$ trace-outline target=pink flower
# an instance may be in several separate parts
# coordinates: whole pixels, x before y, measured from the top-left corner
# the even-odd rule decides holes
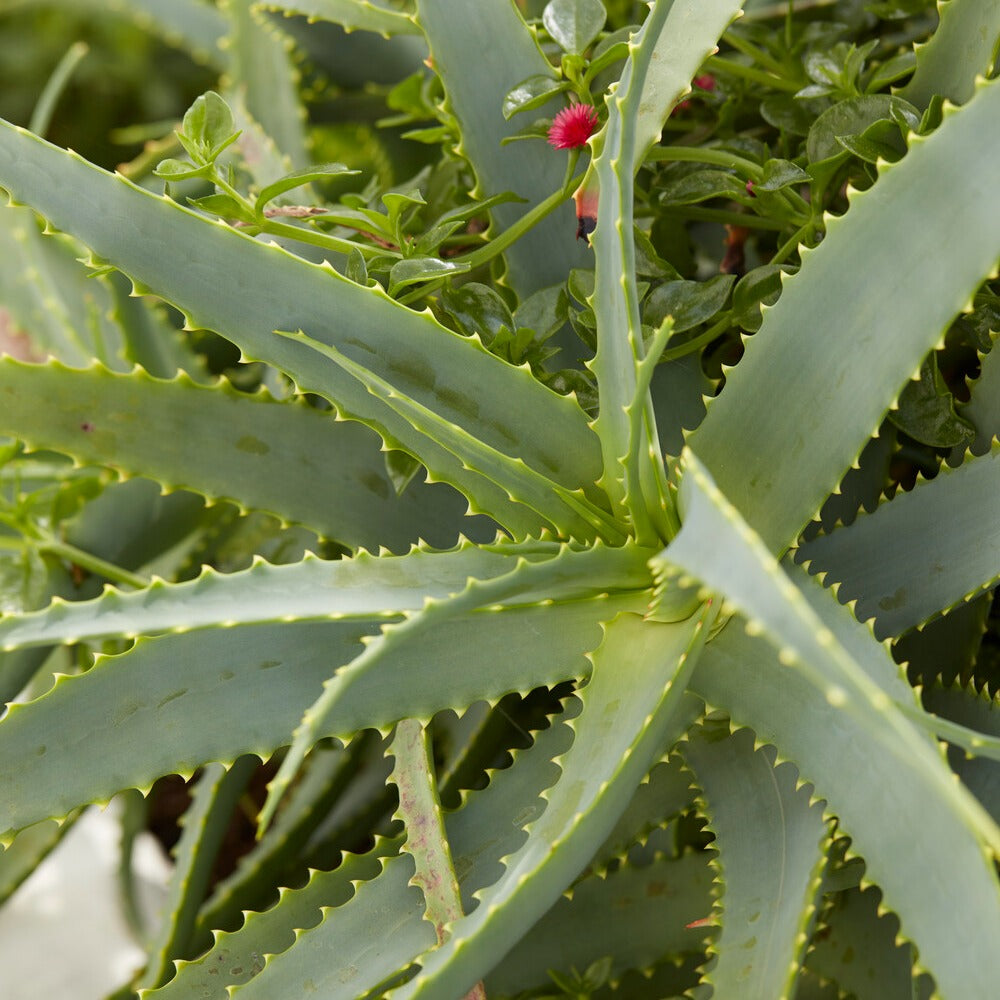
[[[592,106],[581,103],[576,103],[558,113],[554,119],[548,133],[548,141],[555,149],[570,149],[582,147],[596,130],[598,123],[598,114]]]

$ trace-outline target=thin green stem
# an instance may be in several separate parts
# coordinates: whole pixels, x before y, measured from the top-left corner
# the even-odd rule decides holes
[[[409,305],[426,297],[431,295],[439,289],[449,280],[447,276],[436,278],[415,288],[397,299],[400,304]]]
[[[776,76],[770,73],[717,56],[707,58],[704,68],[713,73],[729,74],[766,87],[791,93],[797,92],[800,88],[800,83]]]
[[[252,212],[254,208],[253,204],[236,189],[225,180],[218,172],[213,165],[210,179],[215,186]]]
[[[756,183],[762,181],[764,172],[762,167],[752,161],[726,150],[702,147],[673,145],[656,147],[647,155],[646,162],[698,162],[735,170]],[[785,188],[775,193],[799,216],[811,216],[811,211],[807,202],[793,188]]]
[[[707,345],[732,325],[732,315],[728,313],[722,318],[701,334],[679,346],[663,352],[660,357],[660,362],[671,361],[695,352]]]
[[[780,246],[771,259],[769,263],[773,264],[782,263],[798,246],[802,242],[807,238],[814,228],[814,223],[811,218],[793,234],[785,243]]]
[[[757,182],[763,178],[763,170],[759,165],[750,160],[725,150],[701,147],[672,145],[672,146],[655,146],[646,157],[646,162],[692,162],[703,163],[737,170],[748,178]]]
[[[728,31],[723,35],[723,40],[733,48],[739,51],[770,71],[780,76],[784,76],[789,69],[766,52],[734,32]]]
[[[88,45],[81,40],[71,45],[59,62],[46,83],[36,104],[29,123],[29,130],[40,136],[44,136],[48,129],[57,102],[76,67],[89,51]]]
[[[361,253],[370,257],[386,255],[400,256],[390,251],[329,235],[310,228],[300,227],[266,218],[258,224],[260,231],[272,235],[313,245],[339,253],[349,254],[353,249],[358,249]],[[217,173],[214,169],[211,179],[218,188],[241,204],[245,205],[250,212],[254,212],[254,205]]]
[[[774,230],[779,231],[786,228],[787,221],[775,220],[738,212],[722,209],[715,209],[696,206],[681,205],[675,206],[664,206],[664,211],[671,215],[691,220],[716,222],[744,227],[750,229]]]
[[[569,186],[574,174],[580,155],[580,149],[571,149],[567,161],[567,165],[562,186],[562,190],[566,190]]]
[[[94,574],[116,583],[123,584],[141,589],[149,586],[150,582],[146,577],[133,573],[70,544],[54,538],[42,538],[38,543],[39,550],[69,561]]]
[[[308,228],[267,220],[260,227],[262,232],[313,245],[336,252],[348,254],[355,248],[368,257],[383,256],[402,256],[391,251],[336,237]]]
[[[524,234],[558,208],[570,197],[585,175],[581,173],[570,179],[568,183],[541,202],[483,247],[463,257],[454,258],[457,262],[468,263],[475,268],[493,259],[505,250]]]

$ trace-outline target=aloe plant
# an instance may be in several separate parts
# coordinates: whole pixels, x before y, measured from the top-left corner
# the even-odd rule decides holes
[[[996,5],[942,3],[939,31],[914,55],[843,44],[829,62],[803,43],[780,59],[761,45],[762,32],[798,38],[813,5],[748,4],[746,31],[737,0],[655,0],[638,26],[620,28],[621,3],[126,3],[192,50],[217,52],[226,77],[186,113],[172,154],[140,185],[7,123],[0,124],[0,182],[12,206],[1,213],[0,301],[25,357],[0,359],[0,433],[7,435],[0,539],[10,569],[0,618],[0,682],[10,704],[0,724],[0,884],[10,893],[85,805],[196,774],[161,924],[148,932],[146,966],[120,994],[167,999],[462,996],[990,997],[998,976],[998,728],[981,639],[991,589],[1000,573],[989,515],[1000,482],[991,352],[1000,254],[1000,83],[987,79],[1000,34]],[[386,60],[416,40],[434,56],[430,70],[393,91],[405,119],[436,116],[417,138],[459,152],[418,177],[420,183],[339,195],[324,186],[350,172],[310,161],[301,91],[282,20],[296,15],[384,36]],[[785,159],[751,145],[670,142],[703,69],[774,89],[765,119],[814,113],[809,135],[780,127]],[[739,281],[680,273],[653,246],[660,208],[772,234],[770,257]],[[516,133],[523,113],[590,97],[601,115],[582,162]],[[937,359],[954,324],[978,328],[980,380],[957,402],[942,388]],[[227,877],[212,879],[224,831],[269,761],[267,796],[252,800],[257,835]],[[937,473],[893,494],[885,442],[943,433],[921,452]],[[571,195],[596,212],[591,241],[575,240]],[[707,352],[727,332],[737,365],[723,368]],[[141,796],[127,795],[126,825],[141,822]],[[970,651],[949,675],[952,642]],[[913,72],[900,97],[879,92]],[[958,80],[954,54],[975,49]]]

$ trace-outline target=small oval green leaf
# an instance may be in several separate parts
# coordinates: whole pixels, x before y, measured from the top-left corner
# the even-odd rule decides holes
[[[550,0],[543,12],[543,23],[550,36],[568,53],[582,54],[594,40],[603,28],[607,17],[604,5],[597,0]]]
[[[468,335],[479,335],[487,345],[504,329],[514,332],[515,324],[507,305],[493,288],[476,282],[469,282],[458,288],[445,290],[441,296],[441,305],[446,312],[453,317],[462,332]]]
[[[348,176],[357,174],[361,171],[351,169],[340,163],[329,163],[323,165],[311,167],[291,173],[268,185],[261,190],[255,202],[255,212],[259,215],[266,204],[282,194],[301,186],[336,175]]]
[[[823,112],[815,121],[809,131],[806,147],[809,163],[815,163],[843,153],[844,146],[838,141],[838,136],[850,136],[859,135],[876,122],[883,119],[892,121],[892,108],[920,115],[913,106],[894,96],[878,94],[844,100]]]
[[[755,191],[776,191],[791,185],[801,183],[809,183],[811,179],[807,172],[790,161],[782,159],[770,159],[764,164],[762,180],[754,185]]]
[[[407,286],[435,278],[454,275],[471,270],[471,264],[440,260],[436,258],[411,258],[398,261],[392,268],[389,275],[389,295],[394,295],[401,289]]]
[[[545,74],[535,74],[523,80],[508,92],[504,98],[502,108],[504,118],[508,120],[515,114],[539,107],[547,102],[553,97],[569,89],[569,84]]]
[[[654,290],[648,299],[642,322],[658,328],[669,315],[674,319],[673,329],[674,333],[686,331],[708,320],[724,307],[730,290],[736,279],[734,275],[719,275],[703,282],[679,280],[667,282]]]
[[[706,169],[691,173],[667,185],[662,193],[662,204],[667,205],[691,204],[717,197],[746,197],[745,182],[733,174],[722,170]]]
[[[211,165],[196,166],[188,162],[173,158],[169,158],[160,162],[154,171],[155,175],[167,181],[178,181],[206,176],[211,169]]]

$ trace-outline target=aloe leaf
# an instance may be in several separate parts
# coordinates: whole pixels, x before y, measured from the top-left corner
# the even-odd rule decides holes
[[[214,380],[206,373],[204,360],[191,349],[183,333],[169,322],[162,303],[147,297],[130,295],[131,285],[121,274],[113,273],[108,276],[113,298],[111,317],[121,329],[125,342],[123,353],[128,362],[138,365],[155,378],[173,379],[181,369],[193,380],[200,384],[208,384]]]
[[[274,335],[273,330],[308,330],[394,384],[396,388],[458,424],[483,441],[508,453],[516,447],[525,463],[571,489],[590,488],[600,471],[599,447],[578,404],[543,387],[526,371],[516,370],[488,352],[477,342],[446,331],[427,313],[414,313],[374,289],[363,288],[324,266],[318,266],[197,215],[111,175],[11,125],[0,125],[0,185],[88,245],[91,249],[184,310],[192,326],[217,329],[240,347],[246,356],[266,360],[289,374],[303,391],[314,391],[335,403],[346,415],[376,424],[383,436],[421,459],[435,477],[450,480],[492,513],[508,512],[513,523],[528,527],[509,498],[374,399],[353,377],[304,346]],[[240,294],[218,295],[218,274],[234,275]],[[284,291],[279,298],[269,292],[278,283]],[[155,243],[147,238],[153,230],[160,235]]]
[[[443,599],[463,590],[469,578],[483,579],[508,573],[520,559],[544,559],[559,549],[551,543],[529,543],[517,546],[473,546],[466,543],[453,551],[440,553],[417,549],[404,556],[375,556],[363,551],[353,558],[325,562],[310,554],[298,563],[276,566],[259,559],[247,570],[223,575],[206,566],[198,578],[174,584],[156,580],[146,589],[128,592],[110,589],[90,601],[53,601],[48,609],[0,616],[0,649],[5,651],[55,643],[71,643],[117,636],[157,635],[165,632],[269,622],[346,619],[375,621],[421,609],[427,599]]]
[[[524,927],[544,913],[602,843],[655,758],[677,735],[675,728],[684,697],[687,676],[697,657],[710,611],[675,626],[648,622],[631,615],[620,615],[605,627],[605,639],[592,656],[594,666],[590,681],[580,696],[585,710],[574,722],[576,737],[570,750],[558,760],[563,777],[547,795],[548,804],[540,819],[529,827],[527,843],[507,859],[503,877],[479,895],[479,904],[473,913],[451,925],[446,943],[420,960],[422,967],[414,979],[391,995],[396,998],[457,996],[470,987],[508,951],[524,933]],[[622,684],[621,664],[629,664],[628,683]]]
[[[105,279],[90,277],[78,258],[81,252],[72,240],[61,235],[49,239],[43,236],[32,213],[25,209],[13,209],[0,215],[0,246],[3,250],[5,265],[0,272],[0,303],[7,311],[14,326],[27,334],[30,352],[38,361],[48,354],[68,364],[85,365],[95,357],[117,370],[127,370],[129,366],[123,357],[124,344],[120,328],[108,318],[112,305],[111,291]]]
[[[262,913],[248,913],[242,927],[235,931],[217,933],[215,947],[196,962],[179,962],[177,977],[160,990],[148,995],[156,1000],[227,1000],[226,986],[244,983],[262,971],[265,952],[276,955],[293,947],[302,936],[294,931],[312,928],[320,921],[320,907],[341,907],[351,899],[354,883],[375,878],[382,865],[378,859],[397,852],[399,838],[394,841],[378,841],[375,851],[363,857],[349,856],[336,872],[315,872],[302,890],[282,890],[278,905]],[[470,793],[460,810],[445,815],[448,837],[467,905],[472,902],[470,892],[492,882],[503,869],[499,860],[524,841],[523,824],[542,810],[544,803],[537,797],[558,778],[559,769],[551,760],[570,746],[573,734],[565,722],[572,709],[539,734],[530,748],[515,752],[513,765],[495,773],[485,790]],[[395,960],[400,969],[436,942],[432,927],[423,920],[423,909],[414,909],[405,925],[404,939],[398,943]],[[315,943],[318,948],[327,933],[326,948],[336,947],[337,923],[328,923],[317,929]],[[357,905],[368,906],[366,890]],[[280,816],[273,830],[283,823]]]
[[[924,702],[929,711],[995,739],[1000,737],[1000,714],[997,710],[997,699],[986,689],[980,692],[970,685],[943,686],[938,683],[925,687]],[[995,759],[972,756],[956,747],[949,752],[949,760],[957,774],[995,820],[1000,822],[1000,766]]]
[[[188,950],[197,912],[205,892],[211,872],[237,803],[259,763],[253,756],[240,758],[228,769],[217,763],[208,765],[198,780],[190,805],[182,819],[183,832],[174,853],[175,865],[156,936],[151,944],[146,969],[139,981],[141,987],[154,987],[162,984],[173,972],[172,960],[183,955]]]
[[[399,803],[395,816],[402,820],[407,833],[404,850],[414,858],[415,873],[410,883],[420,888],[426,905],[425,917],[433,926],[439,943],[443,942],[445,925],[463,914],[458,883],[445,833],[441,805],[436,788],[432,747],[423,723],[415,719],[405,719],[398,722],[390,750],[395,758],[392,778],[399,792]]]
[[[643,61],[641,95],[637,95],[632,110],[635,115],[635,133],[634,170],[638,169],[650,147],[659,140],[663,125],[677,101],[690,86],[691,80],[707,57],[717,51],[717,43],[729,24],[741,14],[742,4],[736,0],[706,0],[665,3],[657,0],[646,22],[656,26],[648,30],[656,33],[654,45],[641,57]],[[633,54],[641,39],[634,35],[628,43]],[[642,44],[652,39],[652,35],[642,35]]]
[[[218,934],[217,957],[211,951],[197,970],[182,964],[178,977],[189,988],[203,984],[208,1000],[223,1000],[225,993],[207,975],[217,971],[216,960],[227,962],[234,945],[242,956],[264,953],[260,942],[275,940],[263,931],[277,925],[278,918],[285,929],[277,939],[276,952],[292,948],[285,963],[270,959],[259,994],[265,995],[279,982],[294,994],[306,984],[294,981],[296,963],[307,960],[310,970],[322,952],[324,958],[318,981],[342,976],[357,993],[339,994],[353,998],[365,989],[357,982],[358,971],[351,968],[352,955],[343,953],[338,939],[342,929],[337,918],[318,924],[320,906],[360,907],[358,919],[381,920],[377,912],[367,909],[385,888],[359,886],[359,898],[346,900],[347,878],[358,879],[352,870],[337,882],[338,873],[316,873],[303,890],[284,891],[276,908],[260,914],[249,914],[243,928],[231,935]],[[513,765],[495,773],[485,790],[470,793],[459,811],[444,816],[454,862],[468,906],[471,891],[495,880],[502,867],[499,860],[524,841],[523,824],[544,807],[538,796],[558,778],[558,769],[551,759],[569,746],[573,736],[564,721],[574,713],[572,707],[537,736],[531,748],[515,752]],[[403,968],[437,941],[422,906],[411,908],[404,916],[395,912],[397,932],[393,953],[394,970]],[[163,992],[164,1000],[205,1000],[201,993],[172,992],[169,985]],[[365,878],[371,879],[371,862],[366,859],[349,858],[345,868],[357,867],[359,860],[366,861]],[[416,873],[413,864],[392,863],[412,877]],[[293,946],[291,927],[309,929],[307,934],[297,934]],[[308,946],[300,955],[295,950],[303,940]],[[389,853],[390,843],[383,843],[382,853]],[[386,975],[389,959],[378,974]]]
[[[956,825],[954,816],[941,806],[933,806],[923,779],[898,761],[889,761],[878,745],[877,731],[870,725],[859,724],[828,702],[818,688],[780,662],[777,651],[763,640],[749,637],[735,620],[709,646],[692,681],[692,690],[731,715],[738,724],[752,725],[759,739],[780,745],[782,755],[796,762],[804,779],[813,781],[867,863],[868,876],[884,888],[887,904],[902,915],[902,934],[919,945],[922,967],[932,972],[943,995],[969,996],[997,975],[997,961],[980,944],[990,936],[997,907],[991,865],[984,869],[979,843],[971,843],[966,825]],[[941,912],[948,912],[950,947],[965,949],[961,956],[934,945],[941,935]],[[856,780],[878,758],[879,780],[873,783]],[[781,699],[774,698],[775,684],[784,693]]]
[[[589,868],[599,871],[623,856],[630,846],[644,841],[652,831],[692,806],[696,793],[693,787],[692,774],[676,756],[667,761],[661,762],[653,767],[646,779],[636,791],[631,801],[621,814],[614,828],[600,848],[595,853]]]
[[[400,497],[389,480],[378,438],[366,428],[306,405],[238,392],[221,380],[212,387],[197,385],[184,375],[166,382],[137,371],[125,376],[95,366],[81,371],[53,363],[44,366],[28,365],[7,358],[0,360],[0,389],[5,403],[0,413],[0,432],[19,437],[34,446],[57,449],[81,461],[108,464],[124,475],[149,474],[168,487],[187,487],[214,498],[225,498],[308,525],[351,546],[386,546],[399,551],[421,536],[438,544],[449,545],[462,521],[463,501],[445,486],[414,483]],[[38,405],[40,397],[51,401],[45,408]]]
[[[681,486],[684,528],[662,557],[726,596],[727,601],[747,615],[755,634],[763,632],[775,646],[749,639],[734,622],[709,645],[709,665],[692,679],[692,689],[714,707],[728,711],[737,725],[751,726],[760,740],[774,743],[828,802],[895,910],[944,994],[975,995],[997,974],[996,963],[983,963],[980,943],[1000,930],[1000,892],[987,850],[1000,847],[1000,831],[975,801],[954,782],[937,749],[903,715],[904,700],[893,689],[906,684],[897,676],[873,674],[885,653],[828,593],[803,579],[809,598],[771,560],[764,546],[693,460],[689,459]],[[959,891],[967,902],[943,935],[937,915]],[[856,776],[878,759],[881,781],[860,783]],[[926,860],[930,853],[936,859],[932,874]]]
[[[897,942],[898,920],[893,914],[879,914],[879,891],[873,887],[866,890],[851,889],[837,895],[823,920],[823,931],[815,937],[806,960],[806,967],[826,980],[835,982],[841,990],[857,996],[867,995],[892,1000],[927,1000],[933,994],[926,976],[914,984],[912,947]]]
[[[880,703],[880,691],[901,708],[917,708],[918,700],[884,645],[874,641],[871,630],[856,620],[849,610],[838,603],[830,590],[825,589],[794,565],[783,568],[761,548],[761,540],[740,519],[739,512],[726,500],[692,452],[686,451],[681,461],[689,485],[681,488],[681,507],[688,531],[649,562],[654,574],[664,574],[665,580],[674,580],[680,566],[695,576],[689,565],[698,560],[699,571],[712,576],[711,580],[699,574],[696,578],[723,593],[737,609],[756,598],[753,586],[764,588],[759,591],[761,608],[767,610],[769,628],[787,644],[792,642],[811,653],[800,665],[827,691],[832,702],[842,702],[836,691],[828,690],[843,679]],[[735,543],[732,551],[741,554],[732,574],[723,573],[721,554],[692,555],[700,537],[713,537],[714,530]],[[832,656],[841,667],[821,676],[814,664],[827,661]],[[776,587],[783,591],[782,608],[769,596]]]
[[[694,429],[703,418],[705,411],[705,399],[711,395],[712,385],[702,369],[699,358],[692,355],[657,365],[651,381],[650,390],[662,450],[668,455],[679,456],[683,450],[685,432]]]
[[[681,748],[702,790],[721,872],[720,933],[709,949],[718,956],[706,976],[716,996],[780,997],[788,995],[805,947],[807,926],[813,915],[828,838],[821,805],[810,803],[810,789],[798,787],[798,774],[790,763],[774,767],[765,750],[754,750],[753,734],[745,729],[730,735],[728,726],[704,723]]]
[[[656,534],[670,538],[677,526],[660,505],[667,494],[653,408],[646,392],[637,398],[637,366],[643,359],[642,327],[635,281],[635,250],[631,232],[617,222],[633,216],[633,178],[649,146],[658,138],[666,116],[739,8],[739,3],[723,0],[708,3],[683,0],[677,3],[655,3],[641,30],[629,41],[629,58],[609,102],[608,122],[592,143],[596,151],[593,165],[600,191],[593,242],[595,253],[595,289],[591,301],[599,332],[596,357],[588,364],[597,377],[601,409],[593,426],[601,441],[603,460],[602,486],[617,507],[623,505],[635,523],[638,540],[647,541]]]
[[[659,857],[646,867],[626,865],[604,877],[593,876],[573,886],[572,897],[563,896],[521,939],[485,981],[488,995],[510,996],[527,989],[552,988],[548,970],[569,975],[574,968],[582,971],[598,956],[613,956],[610,975],[616,981],[630,969],[647,969],[665,957],[700,949],[706,929],[686,927],[704,916],[711,909],[713,876],[708,853],[689,852],[676,859]]]
[[[977,431],[977,436],[970,448],[975,454],[982,454],[988,451],[994,437],[1000,435],[1000,350],[991,349],[981,361],[980,377],[970,386],[970,399],[965,405],[960,407],[961,416],[972,423]]]
[[[375,847],[365,855],[348,855],[341,866],[332,872],[313,871],[307,885],[298,890],[282,889],[278,904],[266,911],[247,913],[243,925],[233,932],[216,932],[214,947],[205,955],[193,961],[178,961],[176,976],[163,987],[140,994],[146,1000],[228,1000],[227,988],[245,984],[264,970],[265,956],[275,956],[292,947],[302,931],[315,925],[321,919],[323,907],[343,907],[368,882],[378,877],[386,861],[398,852],[399,838],[377,840]],[[406,899],[409,894],[399,893],[399,899]],[[423,938],[418,938],[416,948],[423,944]]]
[[[500,145],[503,139],[518,132],[520,121],[504,119],[503,103],[507,94],[530,75],[555,75],[513,2],[469,4],[466,0],[418,0],[416,19],[428,39],[434,67],[445,87],[446,109],[458,120],[462,137],[459,149],[469,160],[483,196],[511,190],[529,202],[523,209],[511,204],[498,205],[492,212],[498,230],[509,229],[523,214],[562,188],[566,158],[542,143]],[[505,251],[509,282],[522,300],[536,290],[564,281],[571,268],[590,266],[587,247],[574,239],[576,226],[573,208],[567,197],[567,203],[531,229]]]
[[[337,667],[349,663],[361,652],[360,637],[377,632],[372,624],[347,621],[242,626],[140,640],[129,653],[102,658],[84,675],[59,678],[53,688],[34,702],[12,707],[0,724],[0,752],[23,763],[0,774],[0,833],[67,812],[84,801],[103,801],[126,787],[146,788],[163,773],[189,773],[207,761],[230,761],[247,752],[266,758],[289,741],[302,716]],[[356,684],[328,721],[331,731],[349,736],[367,726],[386,729],[403,717],[429,718],[440,710],[585,675],[588,666],[585,654],[599,642],[599,618],[645,607],[642,594],[484,612],[442,624],[422,641],[409,643],[392,673],[372,675],[368,684]],[[468,671],[469,649],[483,653],[482,671]],[[58,743],[44,735],[59,732]]]
[[[804,255],[803,265],[747,345],[747,351],[689,441],[722,490],[773,551],[785,549],[832,490],[883,419],[887,399],[899,392],[983,277],[996,265],[1000,210],[991,171],[1000,153],[1000,133],[991,126],[1000,114],[1000,83],[984,83],[975,97],[961,109],[949,109],[940,128],[928,137],[912,137],[908,154],[898,163],[885,168],[870,191],[853,195],[847,215],[829,220],[823,244]],[[970,234],[954,252],[927,255],[924,247],[950,245],[956,232]],[[940,199],[940,182],[947,174],[954,198]],[[894,253],[884,254],[886,234],[890,234]],[[800,416],[791,423],[782,417],[790,411]],[[851,392],[841,390],[849,378]]]
[[[313,20],[326,20],[340,25],[347,31],[361,30],[374,32],[386,37],[403,34],[420,34],[420,30],[409,15],[368,0],[261,0],[256,6],[269,10],[280,11],[287,16],[301,15]]]
[[[146,479],[130,479],[108,485],[101,494],[85,506],[71,524],[67,525],[67,540],[76,547],[119,566],[151,576],[157,574],[170,576],[189,571],[191,562],[209,534],[215,537],[236,519],[236,513],[230,505],[208,506],[201,496],[185,491],[163,494],[158,484]],[[73,600],[85,600],[99,593],[99,588],[91,592],[72,591]],[[298,538],[316,538],[301,528]],[[263,540],[268,552],[275,551]]]
[[[255,0],[223,0],[219,7],[227,17],[229,29],[226,39],[227,63],[227,89],[235,89],[241,93],[249,114],[261,127],[295,168],[304,168],[309,162],[306,146],[305,113],[298,96],[298,76],[290,57],[291,42],[282,35],[277,26],[263,15],[254,13]]]
[[[542,517],[563,536],[581,540],[592,540],[598,535],[612,542],[625,540],[622,531],[606,513],[592,503],[581,493],[577,495],[529,467],[519,458],[513,458],[483,443],[464,430],[408,397],[395,391],[391,385],[372,372],[352,361],[334,347],[319,342],[302,333],[287,334],[276,331],[281,335],[305,344],[341,366],[410,425],[452,453],[467,468],[473,468],[500,488],[516,483],[517,493],[510,498],[523,504]]]
[[[236,1000],[272,1000],[276,997],[300,997],[316,991],[327,1000],[357,1000],[399,970],[415,954],[433,944],[434,932],[431,924],[422,919],[424,904],[419,888],[410,884],[414,871],[413,858],[403,855],[385,861],[382,873],[372,880],[359,884],[354,894],[346,904],[333,908],[324,908],[321,922],[298,935],[294,947],[276,956],[268,956],[262,971],[243,985],[232,988],[230,995]],[[331,941],[336,941],[336,961],[331,961]]]
[[[825,585],[838,584],[837,593],[841,602],[856,601],[855,613],[862,621],[874,617],[876,634],[881,638],[895,636],[990,587],[997,578],[1000,542],[988,523],[979,531],[940,531],[940,525],[958,511],[982,511],[990,509],[1000,488],[1000,446],[985,456],[969,459],[957,469],[944,465],[932,481],[921,480],[911,492],[901,492],[869,514],[862,514],[851,524],[815,538],[801,546],[796,557],[807,565],[811,573],[822,574]]]
[[[900,92],[901,97],[925,109],[934,95],[940,95],[957,104],[964,104],[974,94],[976,77],[988,71],[1000,40],[1000,0],[951,0],[938,4],[940,22],[927,44],[916,46],[916,69],[911,79]]]
[[[552,602],[582,602],[595,606],[615,589],[612,576],[624,569],[627,578],[637,555],[645,561],[640,550],[596,547],[581,551],[565,549],[548,561],[533,563],[521,560],[507,573],[486,581],[470,578],[462,592],[439,600],[428,598],[423,608],[394,627],[385,627],[379,639],[368,644],[365,652],[345,671],[328,679],[323,692],[305,712],[291,747],[269,789],[269,796],[257,823],[264,830],[310,748],[324,736],[342,736],[364,725],[387,725],[396,718],[357,720],[354,712],[366,704],[372,692],[393,686],[398,694],[405,690],[410,678],[418,676],[420,662],[434,663],[437,679],[465,668],[467,652],[463,643],[444,650],[440,648],[441,625],[452,627],[442,631],[454,641],[460,633],[453,632],[479,620],[484,643],[487,631],[504,627],[504,600],[530,601],[532,593],[543,593],[550,610],[574,606]],[[646,593],[642,590],[621,597],[635,607],[645,607]],[[411,696],[420,705],[428,689],[413,691]],[[426,716],[424,708],[405,714]],[[494,673],[480,665],[477,674]],[[532,685],[554,681],[551,676]],[[452,682],[456,689],[464,685],[456,679]],[[474,697],[454,704],[469,704]],[[580,637],[572,637],[574,647]],[[557,664],[566,661],[556,656]]]
[[[463,906],[467,912],[477,908],[479,893],[503,876],[505,868],[503,860],[523,846],[527,838],[526,828],[540,816],[546,807],[544,793],[558,782],[561,773],[557,761],[573,744],[574,734],[570,723],[580,714],[581,704],[575,697],[569,699],[548,728],[534,734],[531,747],[514,751],[511,766],[489,772],[490,782],[482,791],[467,792],[461,808],[446,814],[445,821],[462,895]]]
[[[432,925],[439,945],[445,940],[447,924],[462,916],[463,911],[458,882],[450,848],[446,837],[440,800],[436,783],[433,748],[423,722],[416,719],[403,719],[397,725],[391,748],[395,758],[393,778],[398,790],[399,802],[395,817],[402,820],[408,835],[402,849],[413,858],[415,871],[409,883],[421,890],[425,906],[424,919]],[[467,1000],[486,1000],[481,983],[467,993]]]
[[[279,927],[276,952],[288,952],[288,962],[269,958],[257,996],[287,995],[309,988],[305,980],[296,979],[298,962],[306,962],[314,984],[322,981],[334,996],[355,997],[376,983],[369,978],[361,986],[352,954],[341,949],[342,920],[366,919],[381,924],[382,916],[374,907],[386,894],[385,887],[360,885],[358,898],[348,898],[347,881],[359,878],[352,869],[338,881],[339,872],[315,874],[303,890],[284,891],[277,906],[265,913],[249,914],[243,928],[233,934],[219,934],[215,951],[191,966],[182,963],[178,976],[186,991],[172,992],[170,983],[163,993],[164,1000],[222,1000],[227,994],[208,976],[219,973],[217,963],[228,962],[232,949],[259,962],[265,940],[271,949],[271,929]],[[460,810],[445,816],[452,854],[467,905],[474,905],[469,892],[494,881],[502,870],[501,859],[524,840],[522,825],[545,806],[537,797],[559,777],[553,757],[568,747],[573,738],[566,721],[578,706],[576,701],[547,728],[538,734],[531,748],[515,752],[513,765],[495,773],[484,791],[471,792]],[[396,930],[392,954],[378,970],[379,977],[403,968],[437,942],[422,905],[392,912]],[[372,879],[371,860],[349,858],[344,868],[356,869],[360,861],[365,863],[364,879]],[[344,909],[343,913],[319,924],[320,907]],[[390,861],[410,879],[416,870],[408,858],[406,864]],[[353,993],[339,993],[335,984],[343,978]],[[381,854],[389,854],[394,842],[381,842]],[[246,983],[249,974],[235,980],[223,973],[220,978]],[[292,928],[307,929],[292,941]],[[192,991],[197,985],[207,990],[204,995]],[[300,954],[296,950],[303,941],[307,945]],[[348,911],[357,906],[357,917]]]
[[[21,831],[0,855],[0,902],[5,903],[61,841],[63,836],[70,830],[79,814],[73,814],[63,821],[45,820]]]
[[[976,663],[987,627],[993,597],[992,593],[985,593],[970,601],[959,605],[925,625],[908,631],[893,642],[893,658],[905,665],[908,676],[914,684],[927,685],[937,682],[949,685],[956,682],[967,683],[972,679]]]
[[[216,885],[198,913],[191,951],[198,952],[212,945],[212,930],[239,925],[242,910],[262,910],[274,898],[276,881],[303,869],[301,854],[311,836],[350,784],[356,770],[364,765],[364,754],[371,746],[373,733],[363,734],[347,748],[329,747],[316,751],[302,780],[296,787],[274,825],[237,863],[235,870]]]
[[[65,813],[82,802],[106,801],[126,787],[148,788],[157,777],[167,773],[189,774],[207,761],[230,762],[246,752],[267,758],[283,743],[334,664],[347,662],[357,653],[359,637],[371,628],[354,622],[255,626],[139,641],[129,653],[100,658],[85,675],[59,676],[51,689],[35,701],[12,706],[0,724],[0,745],[22,764],[0,775],[4,788],[0,833]],[[59,742],[46,735],[59,732]]]

